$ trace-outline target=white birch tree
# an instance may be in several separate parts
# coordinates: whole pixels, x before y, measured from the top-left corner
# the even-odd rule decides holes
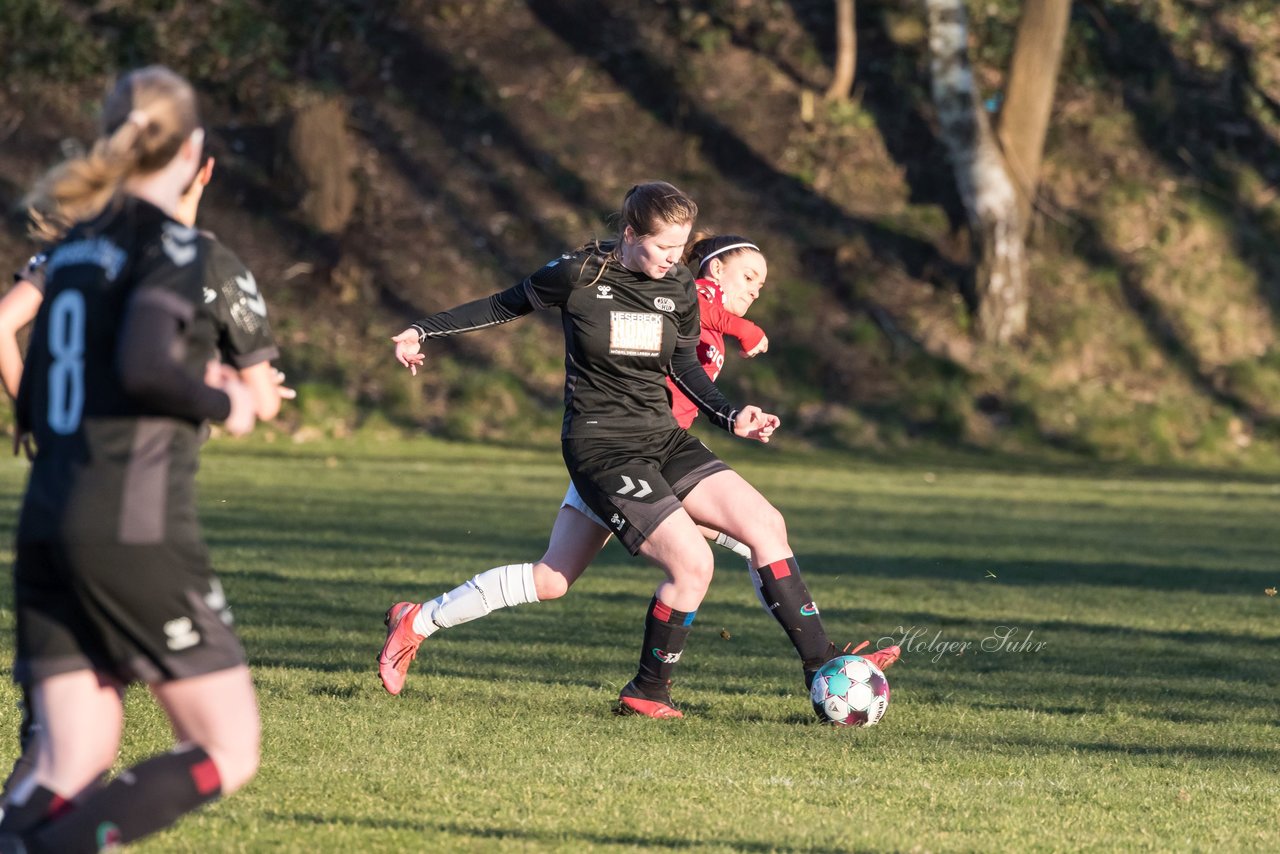
[[[997,133],[981,103],[970,65],[968,16],[964,0],[923,0],[928,23],[932,95],[942,134],[970,225],[975,256],[976,328],[980,339],[997,344],[1008,344],[1026,331],[1030,297],[1025,244],[1071,0],[1026,0],[1014,49],[1006,103]]]
[[[833,78],[824,95],[828,101],[843,101],[849,99],[855,78],[857,51],[855,13],[855,0],[835,0],[836,16],[836,59],[833,72]]]

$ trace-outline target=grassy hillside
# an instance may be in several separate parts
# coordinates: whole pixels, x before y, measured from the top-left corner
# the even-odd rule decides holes
[[[769,290],[755,310],[774,343],[766,359],[731,363],[722,380],[733,391],[776,407],[790,429],[815,441],[891,450],[923,440],[1005,452],[1223,464],[1280,462],[1280,360],[1273,313],[1280,300],[1280,57],[1280,13],[1263,1],[1099,0],[1076,3],[1048,145],[1043,197],[1033,235],[1034,300],[1028,339],[1004,351],[974,346],[963,296],[969,260],[963,220],[929,105],[925,32],[915,0],[859,0],[859,80],[852,104],[827,105],[817,100],[832,65],[831,4],[826,0],[712,0],[642,4],[577,0],[403,0],[397,3],[148,0],[129,4],[12,0],[0,10],[0,51],[8,66],[0,104],[0,201],[11,207],[64,141],[91,133],[94,106],[112,69],[161,60],[191,75],[201,87],[221,168],[208,199],[205,222],[247,258],[269,288],[290,374],[305,383],[294,430],[340,434],[369,423],[424,427],[454,437],[554,436],[561,380],[557,323],[549,316],[433,348],[429,375],[414,380],[393,370],[384,339],[413,317],[504,286],[564,248],[608,232],[606,217],[632,182],[662,176],[693,192],[703,211],[701,227],[746,232],[768,250]],[[342,233],[320,236],[303,215],[282,140],[297,110],[328,99],[345,109],[358,201]],[[1018,3],[971,3],[979,78],[992,106],[998,105]],[[0,251],[16,263],[28,251],[16,223],[0,240]]]

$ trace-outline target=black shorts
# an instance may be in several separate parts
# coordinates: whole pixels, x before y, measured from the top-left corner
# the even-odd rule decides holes
[[[637,554],[643,542],[667,517],[681,507],[680,502],[708,475],[731,469],[693,435],[677,426],[669,431],[648,436],[613,438],[567,438],[562,441],[563,454],[570,476],[582,499],[603,521],[633,555]]]
[[[14,681],[25,684],[85,668],[109,674],[122,682],[158,683],[207,674],[245,664],[245,654],[231,628],[231,613],[201,542],[142,545],[43,543],[18,544],[14,577],[17,630]]]

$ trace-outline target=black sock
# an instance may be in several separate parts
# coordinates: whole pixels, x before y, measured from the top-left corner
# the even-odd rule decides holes
[[[834,656],[835,647],[828,638],[817,607],[800,575],[799,565],[793,556],[757,569],[765,602],[776,619],[786,632],[802,661],[806,674],[815,671]]]
[[[639,669],[633,684],[639,691],[651,699],[668,700],[670,682],[676,666],[681,656],[696,613],[676,611],[655,598],[651,602],[645,620],[644,640],[640,658]]]
[[[0,823],[0,832],[18,834],[23,834],[47,821],[58,818],[74,807],[73,803],[43,786],[36,785],[24,803],[6,802],[3,819]]]
[[[189,746],[153,757],[125,771],[66,815],[49,823],[27,838],[29,850],[77,854],[81,852],[97,852],[111,844],[124,844],[170,826],[181,816],[218,797],[221,791],[220,774],[206,752],[198,746]]]

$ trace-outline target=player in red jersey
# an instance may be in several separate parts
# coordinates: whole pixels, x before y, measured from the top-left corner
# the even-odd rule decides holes
[[[535,563],[512,564],[488,570],[433,600],[419,604],[399,602],[387,612],[388,635],[379,658],[379,674],[388,693],[399,694],[420,644],[434,632],[483,617],[499,608],[563,597],[611,537],[610,528],[588,506],[571,483],[558,514],[546,553]],[[713,381],[724,367],[726,335],[736,338],[743,356],[750,358],[768,350],[768,339],[761,328],[743,317],[760,294],[768,275],[766,258],[755,244],[734,234],[693,240],[683,262],[696,277],[701,329],[697,352],[699,362]],[[795,570],[775,578],[773,572],[758,573],[751,565],[751,549],[726,535],[701,527],[703,535],[745,557],[762,604],[784,626],[805,663],[806,681],[815,667],[835,655],[836,647],[827,640],[816,607]],[[668,378],[673,414],[681,428],[687,429],[697,417],[698,407]],[[678,717],[679,713],[664,704],[622,696],[619,711],[661,717]],[[893,664],[900,654],[896,646],[867,655],[883,669]],[[814,646],[822,648],[818,657],[813,654]]]
[[[768,338],[760,327],[744,317],[759,295],[767,277],[767,262],[756,245],[735,235],[695,237],[685,261],[687,266],[699,268],[695,282],[697,287],[701,332],[697,353],[700,362],[713,381],[717,379],[724,366],[726,348],[724,340],[726,334],[737,339],[743,356],[751,358],[768,350]],[[672,394],[672,410],[678,424],[685,429],[690,428],[698,413],[698,407],[668,378],[668,386]]]

